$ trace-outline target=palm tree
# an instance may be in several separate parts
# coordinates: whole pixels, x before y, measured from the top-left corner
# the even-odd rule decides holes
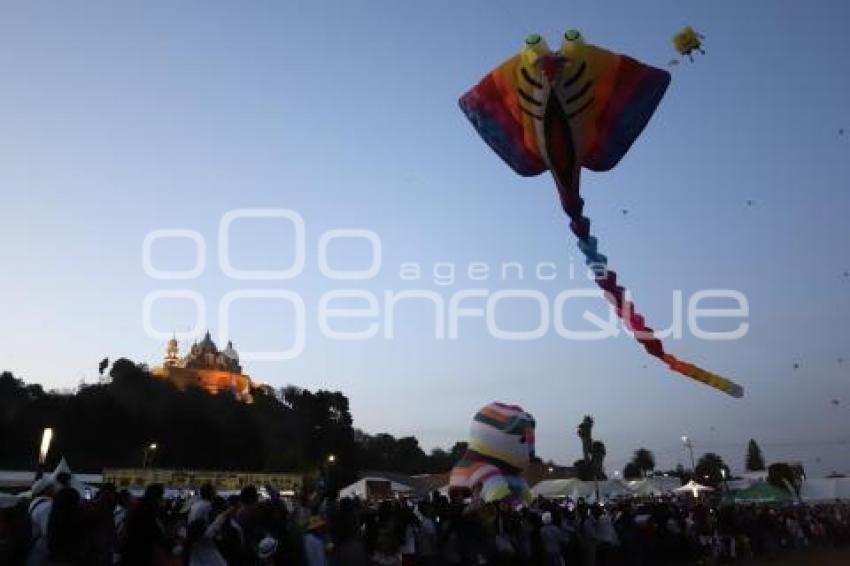
[[[746,461],[746,471],[765,471],[765,464],[763,455],[761,449],[754,439],[750,439],[747,450]]]
[[[591,449],[593,440],[592,439],[592,429],[594,424],[594,420],[590,415],[586,415],[578,426],[577,430],[577,434],[581,441],[583,457],[585,461],[590,462]]]
[[[653,453],[649,450],[645,448],[640,448],[635,451],[631,462],[639,469],[643,477],[647,476],[649,472],[653,471],[655,467],[655,462]]]
[[[596,459],[594,456],[594,442],[592,436],[592,430],[594,423],[593,417],[586,414],[577,428],[577,436],[581,439],[583,458],[588,468],[592,474],[595,487],[595,492],[596,500],[599,501],[598,476],[598,469]],[[596,447],[597,455],[601,455],[601,460],[604,460],[605,452],[604,444],[600,443],[600,447]]]
[[[730,471],[719,455],[710,452],[702,455],[696,465],[693,479],[699,483],[713,487],[717,487],[723,481],[724,473],[728,475]]]
[[[595,479],[601,479],[604,475],[604,461],[607,451],[603,442],[599,441],[593,441],[591,449],[591,461]]]

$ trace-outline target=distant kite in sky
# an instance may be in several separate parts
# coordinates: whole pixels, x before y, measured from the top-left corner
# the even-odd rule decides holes
[[[686,56],[693,62],[693,52],[698,51],[702,54],[706,54],[702,47],[702,42],[704,36],[695,31],[691,26],[687,26],[679,32],[673,38],[673,46],[680,55]]]
[[[666,71],[645,65],[631,58],[585,43],[579,31],[571,30],[565,33],[559,50],[552,52],[542,37],[534,33],[527,37],[525,47],[486,76],[459,100],[461,108],[483,139],[514,171],[523,176],[535,176],[549,170],[554,178],[563,208],[570,219],[570,227],[599,286],[626,326],[649,353],[665,362],[672,370],[737,397],[743,396],[743,389],[737,384],[666,353],[661,342],[628,299],[626,290],[618,284],[616,273],[608,268],[608,258],[598,250],[598,240],[590,233],[590,220],[583,214],[584,202],[578,188],[581,167],[596,171],[608,171],[617,164],[647,124],[669,85],[671,75]]]

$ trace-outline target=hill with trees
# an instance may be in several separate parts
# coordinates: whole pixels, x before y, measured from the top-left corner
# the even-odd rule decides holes
[[[54,441],[48,460],[48,467],[64,455],[76,470],[98,471],[105,467],[142,467],[147,445],[154,442],[158,445],[151,464],[163,468],[313,472],[327,465],[328,456],[334,454],[335,476],[342,482],[353,478],[360,469],[389,470],[406,473],[432,473],[448,471],[466,447],[459,442],[450,450],[436,449],[427,454],[414,437],[396,438],[389,434],[368,435],[354,428],[347,397],[339,391],[309,390],[291,386],[278,390],[256,390],[253,404],[246,404],[226,393],[212,395],[199,389],[179,390],[169,382],[153,378],[145,367],[121,358],[111,367],[111,383],[81,386],[75,393],[47,392],[39,385],[26,383],[7,372],[0,374],[0,469],[34,469],[39,438],[45,426],[54,428]]]

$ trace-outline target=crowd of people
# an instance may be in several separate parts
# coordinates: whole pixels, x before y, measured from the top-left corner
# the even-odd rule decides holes
[[[531,505],[478,502],[458,497],[451,499],[436,492],[418,501],[396,499],[378,502],[324,496],[320,491],[288,497],[247,485],[238,496],[222,497],[208,484],[191,496],[166,498],[163,485],[150,485],[139,498],[104,484],[90,500],[71,485],[65,473],[33,490],[32,497],[0,513],[0,565],[164,565],[217,566],[221,565],[390,566],[532,565],[536,566],[648,564],[730,563],[850,543],[850,505],[838,502],[821,505],[729,505],[690,498],[616,501],[601,505],[569,500],[537,500]]]

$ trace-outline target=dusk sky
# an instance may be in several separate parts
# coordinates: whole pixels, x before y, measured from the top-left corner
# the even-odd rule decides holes
[[[759,441],[768,460],[801,460],[810,475],[850,471],[850,103],[850,3],[844,1],[517,1],[161,2],[2,2],[0,21],[0,369],[52,389],[97,381],[97,363],[105,356],[157,365],[166,341],[144,331],[144,299],[156,291],[191,291],[204,300],[202,322],[187,299],[161,299],[151,309],[151,325],[164,334],[207,326],[217,341],[223,334],[219,305],[228,292],[289,291],[305,304],[304,352],[289,361],[245,361],[247,373],[264,383],[342,390],[350,399],[355,425],[369,432],[416,435],[426,449],[464,439],[474,411],[493,400],[519,404],[536,417],[538,455],[568,464],[581,456],[575,427],[585,413],[595,416],[595,436],[607,443],[609,471],[621,469],[636,447],[650,448],[662,468],[690,463],[679,436],[692,436],[695,452],[716,451],[739,473],[749,438]],[[684,336],[666,341],[668,351],[739,382],[747,393],[738,400],[672,373],[627,336],[595,341],[565,340],[550,327],[540,339],[508,342],[489,335],[484,318],[463,318],[457,339],[435,339],[435,306],[424,300],[398,303],[392,340],[385,337],[385,294],[413,290],[438,293],[448,304],[454,294],[471,289],[540,291],[551,303],[563,289],[592,289],[548,175],[521,179],[483,143],[456,105],[459,96],[520,47],[526,34],[539,31],[554,47],[566,29],[578,28],[590,42],[669,70],[673,81],[646,130],[614,171],[582,174],[582,190],[601,248],[653,328],[670,326],[678,290],[686,307]],[[304,271],[290,280],[236,280],[220,268],[219,224],[227,212],[240,209],[291,210],[304,219]],[[229,262],[242,271],[284,269],[296,259],[292,224],[283,219],[242,219],[231,224]],[[243,300],[231,305],[229,334],[240,352],[288,349],[293,344],[296,312],[283,300]],[[319,271],[321,235],[335,229],[369,229],[381,239],[380,272],[366,281],[333,281]],[[742,339],[716,342],[697,338],[687,328],[687,299],[703,289],[735,289],[749,301],[748,331]],[[150,232],[166,229],[195,230],[205,242],[204,271],[192,280],[158,280],[143,269],[143,243]],[[345,341],[323,336],[317,315],[322,294],[352,288],[375,296],[379,317],[336,325],[353,331],[378,323],[378,335],[367,340]],[[150,258],[158,270],[188,270],[196,263],[197,247],[185,237],[155,241]],[[350,239],[331,244],[327,262],[337,270],[366,270],[372,257],[367,241]],[[529,300],[505,300],[497,314],[499,326],[522,331],[538,326],[540,310]],[[672,35],[688,24],[705,34],[705,54],[671,67]],[[587,300],[568,314],[576,328],[593,329],[579,317],[583,307],[604,317],[605,303]],[[469,280],[469,263],[485,263],[491,272],[485,281]],[[555,280],[542,280],[534,274],[540,262],[558,266]],[[401,264],[421,266],[420,280],[404,279]],[[503,264],[523,265],[522,280],[513,269],[502,278]],[[729,330],[741,323],[733,319],[708,326]]]

